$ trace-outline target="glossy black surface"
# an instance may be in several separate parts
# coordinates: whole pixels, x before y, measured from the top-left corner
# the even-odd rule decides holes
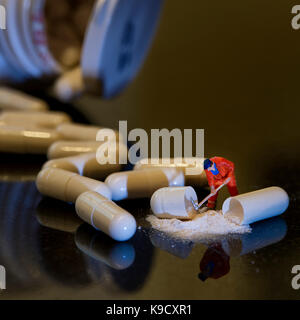
[[[63,108],[73,113],[76,120],[117,127],[119,120],[128,120],[128,128],[145,128],[149,133],[151,128],[205,128],[205,156],[221,155],[235,162],[237,179],[240,193],[275,185],[283,187],[290,195],[290,207],[282,216],[255,224],[250,235],[226,238],[204,244],[176,241],[150,230],[144,219],[150,209],[148,200],[126,201],[119,204],[136,216],[140,226],[134,238],[125,244],[118,244],[80,222],[75,216],[73,206],[42,197],[37,191],[32,180],[44,162],[45,158],[0,154],[0,265],[5,266],[7,273],[7,290],[0,292],[1,299],[277,299],[300,299],[300,291],[292,288],[292,267],[300,264],[299,159],[299,76],[300,31],[290,29],[292,1],[229,1],[217,3],[193,0],[186,2],[173,0],[167,2],[155,43],[143,70],[137,78],[120,97],[108,102],[100,101],[96,98],[85,97],[78,102],[75,108],[50,102],[55,109]],[[221,191],[218,208],[227,196],[227,191]],[[199,199],[206,194],[199,189]]]

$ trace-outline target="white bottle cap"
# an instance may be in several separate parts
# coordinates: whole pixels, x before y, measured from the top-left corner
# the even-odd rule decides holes
[[[156,27],[163,0],[153,0],[149,1],[133,0],[97,0],[85,37],[81,62],[83,76],[87,91],[101,95],[105,98],[112,97],[121,91],[135,76],[142,64],[150,46]]]

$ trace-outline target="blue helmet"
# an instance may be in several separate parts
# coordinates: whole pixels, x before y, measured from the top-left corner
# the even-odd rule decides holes
[[[213,162],[209,159],[205,159],[204,164],[204,169],[206,170],[213,165]]]

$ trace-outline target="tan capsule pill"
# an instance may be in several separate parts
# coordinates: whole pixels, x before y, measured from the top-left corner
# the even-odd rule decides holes
[[[125,171],[117,173],[113,173],[106,178],[105,182],[112,192],[112,199],[117,201],[119,200],[151,197],[154,192],[159,189],[164,187],[171,186],[184,186],[184,177],[183,172],[174,168],[158,168],[156,169],[143,170],[133,171]]]
[[[85,153],[96,153],[98,149],[103,143],[94,141],[74,141],[62,140],[54,143],[49,147],[47,155],[49,159],[53,159],[62,158],[66,157],[73,156]],[[117,156],[117,160],[120,154],[123,158],[127,155],[127,146],[117,143],[116,148]]]
[[[52,159],[63,158],[71,156],[73,156],[85,153],[96,153],[97,150],[101,144],[102,143],[90,141],[75,141],[61,140],[54,143],[49,147],[47,155],[48,159]]]
[[[45,111],[49,109],[47,103],[42,100],[39,99],[14,89],[4,87],[0,87],[0,109],[4,110],[27,111],[25,112],[38,111]]]
[[[58,168],[77,173],[84,176],[99,180],[104,180],[110,173],[121,171],[123,165],[117,164],[99,164],[96,158],[96,153],[88,153],[86,154],[80,154],[76,156],[67,157],[63,158],[55,159],[48,161],[44,164],[43,168]]]
[[[137,162],[134,167],[134,170],[142,170],[156,168],[175,168],[179,169],[183,171],[185,176],[185,183],[186,185],[202,187],[207,185],[207,181],[206,174],[203,167],[204,158],[189,157],[187,158],[169,158],[147,159],[143,159]]]
[[[133,216],[125,210],[117,205],[112,201],[94,192],[85,192],[79,196],[76,202],[75,206],[78,216],[98,230],[100,230],[108,235],[115,240],[120,241],[125,241],[131,238],[134,234],[136,230],[136,222]]]
[[[13,126],[0,126],[0,152],[7,152],[27,154],[46,154],[48,149],[51,144],[60,139],[60,134],[53,130],[41,129],[32,128],[34,129],[27,129],[19,127]]]
[[[87,125],[72,123],[65,123],[57,127],[57,131],[61,134],[64,140],[93,141],[97,141],[97,135],[99,131],[100,130],[104,130],[109,134],[108,141],[112,141],[115,142],[119,140],[119,133],[115,130],[110,129],[96,126]],[[97,142],[101,143],[101,140]]]
[[[111,192],[107,186],[102,182],[78,175],[78,174],[60,169],[46,168],[41,171],[38,175],[36,181],[37,189],[44,195],[60,200],[74,203],[79,195],[87,191],[94,191],[101,194],[106,198],[111,199]]]
[[[55,112],[51,111],[47,112],[22,112],[4,111],[0,116],[0,124],[5,125],[21,125],[19,124],[25,125],[29,124],[34,125],[41,128],[54,129],[62,123],[66,122],[70,122],[71,120],[70,116],[63,112]]]

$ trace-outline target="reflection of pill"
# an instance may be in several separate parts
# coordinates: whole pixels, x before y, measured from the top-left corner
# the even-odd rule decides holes
[[[77,173],[84,176],[99,180],[104,180],[110,173],[121,171],[123,165],[117,164],[99,164],[96,158],[96,153],[87,153],[85,154],[80,154],[76,156],[67,157],[63,158],[55,159],[49,161],[44,164],[43,168],[58,168]]]
[[[166,187],[155,191],[152,197],[150,202],[152,211],[157,217],[162,218],[191,219],[197,213],[194,208],[191,200],[194,200],[196,204],[198,201],[195,191],[192,187]]]
[[[37,214],[36,216],[38,221],[42,226],[53,229],[65,232],[71,233],[75,233],[79,226],[84,223],[74,212],[74,208],[71,204],[56,200],[48,198],[43,198],[38,205],[36,209]]]
[[[34,128],[30,129],[14,126],[0,126],[0,151],[3,152],[21,153],[38,154],[46,154],[48,149],[51,144],[60,139],[60,134],[53,130],[41,129]]]
[[[187,158],[165,158],[143,159],[137,162],[134,167],[134,170],[142,170],[154,168],[175,168],[180,169],[184,172],[185,178],[185,185],[197,186],[201,187],[207,185],[207,181],[206,174],[204,170],[203,165],[204,158],[189,157]]]
[[[271,187],[251,192],[228,198],[224,202],[222,208],[223,214],[229,219],[239,224],[248,224],[282,214],[288,207],[289,203],[289,198],[286,192],[282,188],[278,187]]]
[[[12,88],[2,88],[4,87],[0,88],[0,109],[4,110],[27,111],[44,111],[48,109],[48,107],[47,103],[42,100],[39,99],[31,96],[19,91],[11,89]]]
[[[222,246],[227,255],[232,256],[244,255],[271,245],[276,243],[282,240],[286,236],[287,230],[287,225],[284,219],[280,217],[276,217],[271,219],[266,220],[253,224],[252,228],[251,233],[246,233],[232,238],[224,239],[222,242]]]
[[[103,234],[98,232],[87,224],[85,224],[77,229],[75,236],[75,242],[78,248],[86,254],[91,257],[99,261],[104,263],[110,267],[117,270],[123,270],[129,267],[134,262],[135,258],[135,250],[131,243],[125,242],[120,243],[113,240]]]
[[[112,199],[115,200],[131,199],[138,198],[151,197],[154,192],[158,189],[169,186],[184,186],[184,176],[182,172],[174,168],[158,168],[156,169],[143,170],[133,171],[127,171],[116,173],[111,174],[106,178],[105,183],[108,185],[112,192]]]
[[[62,158],[66,157],[73,156],[85,153],[97,153],[98,149],[103,143],[94,141],[74,141],[62,140],[54,143],[49,147],[47,155],[48,159],[53,159]],[[115,149],[117,153],[117,160],[120,153],[121,158],[127,156],[127,146],[117,143]]]
[[[79,196],[77,200],[75,205],[77,214],[85,221],[90,224],[95,228],[102,231],[108,235],[112,238],[118,241],[125,241],[131,238],[134,234],[136,230],[136,222],[133,216],[125,210],[120,207],[112,201],[94,192],[85,192]]]
[[[0,123],[9,125],[13,124],[21,124],[26,125],[27,123],[31,124],[30,123],[42,128],[54,129],[60,124],[66,122],[70,122],[71,118],[66,113],[62,112],[29,112],[31,113],[25,112],[14,112],[10,111],[8,112],[3,112],[0,116]]]
[[[109,133],[109,135],[108,140],[117,141],[118,141],[119,136],[118,132],[114,130],[101,127],[72,123],[67,123],[61,125],[57,127],[57,131],[61,134],[64,140],[77,140],[86,141],[90,140],[95,142],[97,137],[97,132],[98,134],[99,130],[104,130]]]
[[[60,169],[46,168],[41,171],[38,175],[36,180],[36,184],[39,191],[44,195],[60,200],[68,202],[75,202],[78,196],[83,193],[87,191],[94,191],[109,199],[111,198],[111,193],[108,187],[102,182],[78,175],[78,174]]]

